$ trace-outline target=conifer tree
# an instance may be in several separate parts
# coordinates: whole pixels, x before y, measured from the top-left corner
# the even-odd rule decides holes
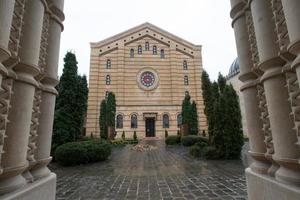
[[[221,95],[223,93],[226,85],[226,78],[220,73],[219,72],[218,79],[218,84]]]
[[[191,115],[190,128],[189,126],[190,130],[190,134],[193,135],[197,135],[198,133],[198,121],[197,106],[195,101],[193,101],[191,105],[191,110],[190,117]]]
[[[106,101],[105,99],[101,101],[100,108],[99,124],[100,130],[100,137],[104,139],[107,139],[108,138],[107,129],[106,111]]]
[[[114,127],[115,125],[116,108],[116,101],[115,96],[113,92],[109,92],[108,95],[106,104],[107,120],[106,118],[107,122],[107,126],[109,126]]]
[[[186,94],[182,104],[182,124],[189,124],[191,119],[190,120],[191,116],[190,117],[191,108],[190,95],[188,94]]]
[[[56,101],[53,130],[53,136],[52,143],[57,146],[67,142],[74,141],[79,133],[76,118],[78,114],[76,109],[77,107],[77,93],[78,85],[77,80],[78,82],[77,67],[77,62],[75,54],[71,53],[72,52],[67,52],[64,59],[64,64],[63,73],[60,78],[60,82],[57,87],[59,94]]]

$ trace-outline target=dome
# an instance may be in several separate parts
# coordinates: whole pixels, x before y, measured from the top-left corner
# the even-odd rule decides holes
[[[240,70],[239,61],[237,57],[233,62],[230,67],[229,72],[227,76],[229,78],[233,76],[234,76],[240,72]]]

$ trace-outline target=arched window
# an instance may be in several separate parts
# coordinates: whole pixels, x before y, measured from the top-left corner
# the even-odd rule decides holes
[[[164,49],[161,49],[160,53],[160,57],[163,58],[165,58],[165,54]]]
[[[111,81],[110,75],[106,75],[106,85],[110,85]]]
[[[107,59],[106,64],[106,69],[111,69],[111,60],[109,59]]]
[[[138,47],[138,54],[142,54],[142,46],[140,44]]]
[[[184,60],[183,63],[183,69],[186,70],[188,69],[188,65],[186,60]]]
[[[145,50],[148,51],[149,51],[149,42],[146,42],[145,45]]]
[[[184,85],[189,85],[189,83],[188,76],[186,74],[184,77]]]
[[[132,116],[131,114],[131,128],[137,128],[137,117],[134,113]]]
[[[153,46],[153,55],[157,55],[157,47],[155,46]]]
[[[177,125],[179,128],[182,124],[182,116],[183,115],[179,114],[177,116]]]
[[[117,117],[116,128],[120,128],[118,129],[123,128],[123,116],[121,114],[117,115]]]
[[[134,58],[134,49],[130,49],[130,58]]]
[[[166,114],[164,114],[163,117],[163,128],[169,128],[169,116]]]

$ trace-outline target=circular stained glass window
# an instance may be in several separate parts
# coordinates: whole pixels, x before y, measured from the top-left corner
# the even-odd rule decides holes
[[[155,81],[155,76],[152,72],[148,71],[146,71],[142,73],[140,77],[140,82],[141,82],[143,86],[148,87],[150,87],[154,85]]]

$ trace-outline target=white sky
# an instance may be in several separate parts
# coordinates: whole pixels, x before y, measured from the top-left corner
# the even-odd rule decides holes
[[[64,24],[66,29],[62,32],[59,67],[59,75],[61,75],[63,67],[63,57],[68,50],[75,52],[78,61],[79,73],[89,75],[90,43],[102,40],[136,26],[145,22],[149,22],[188,41],[198,45],[202,45],[203,59],[203,67],[209,74],[212,79],[216,79],[219,71],[224,75],[227,75],[230,66],[236,56],[236,50],[233,30],[231,27],[231,20],[229,15],[230,9],[230,0],[66,0],[64,10],[66,17]]]

